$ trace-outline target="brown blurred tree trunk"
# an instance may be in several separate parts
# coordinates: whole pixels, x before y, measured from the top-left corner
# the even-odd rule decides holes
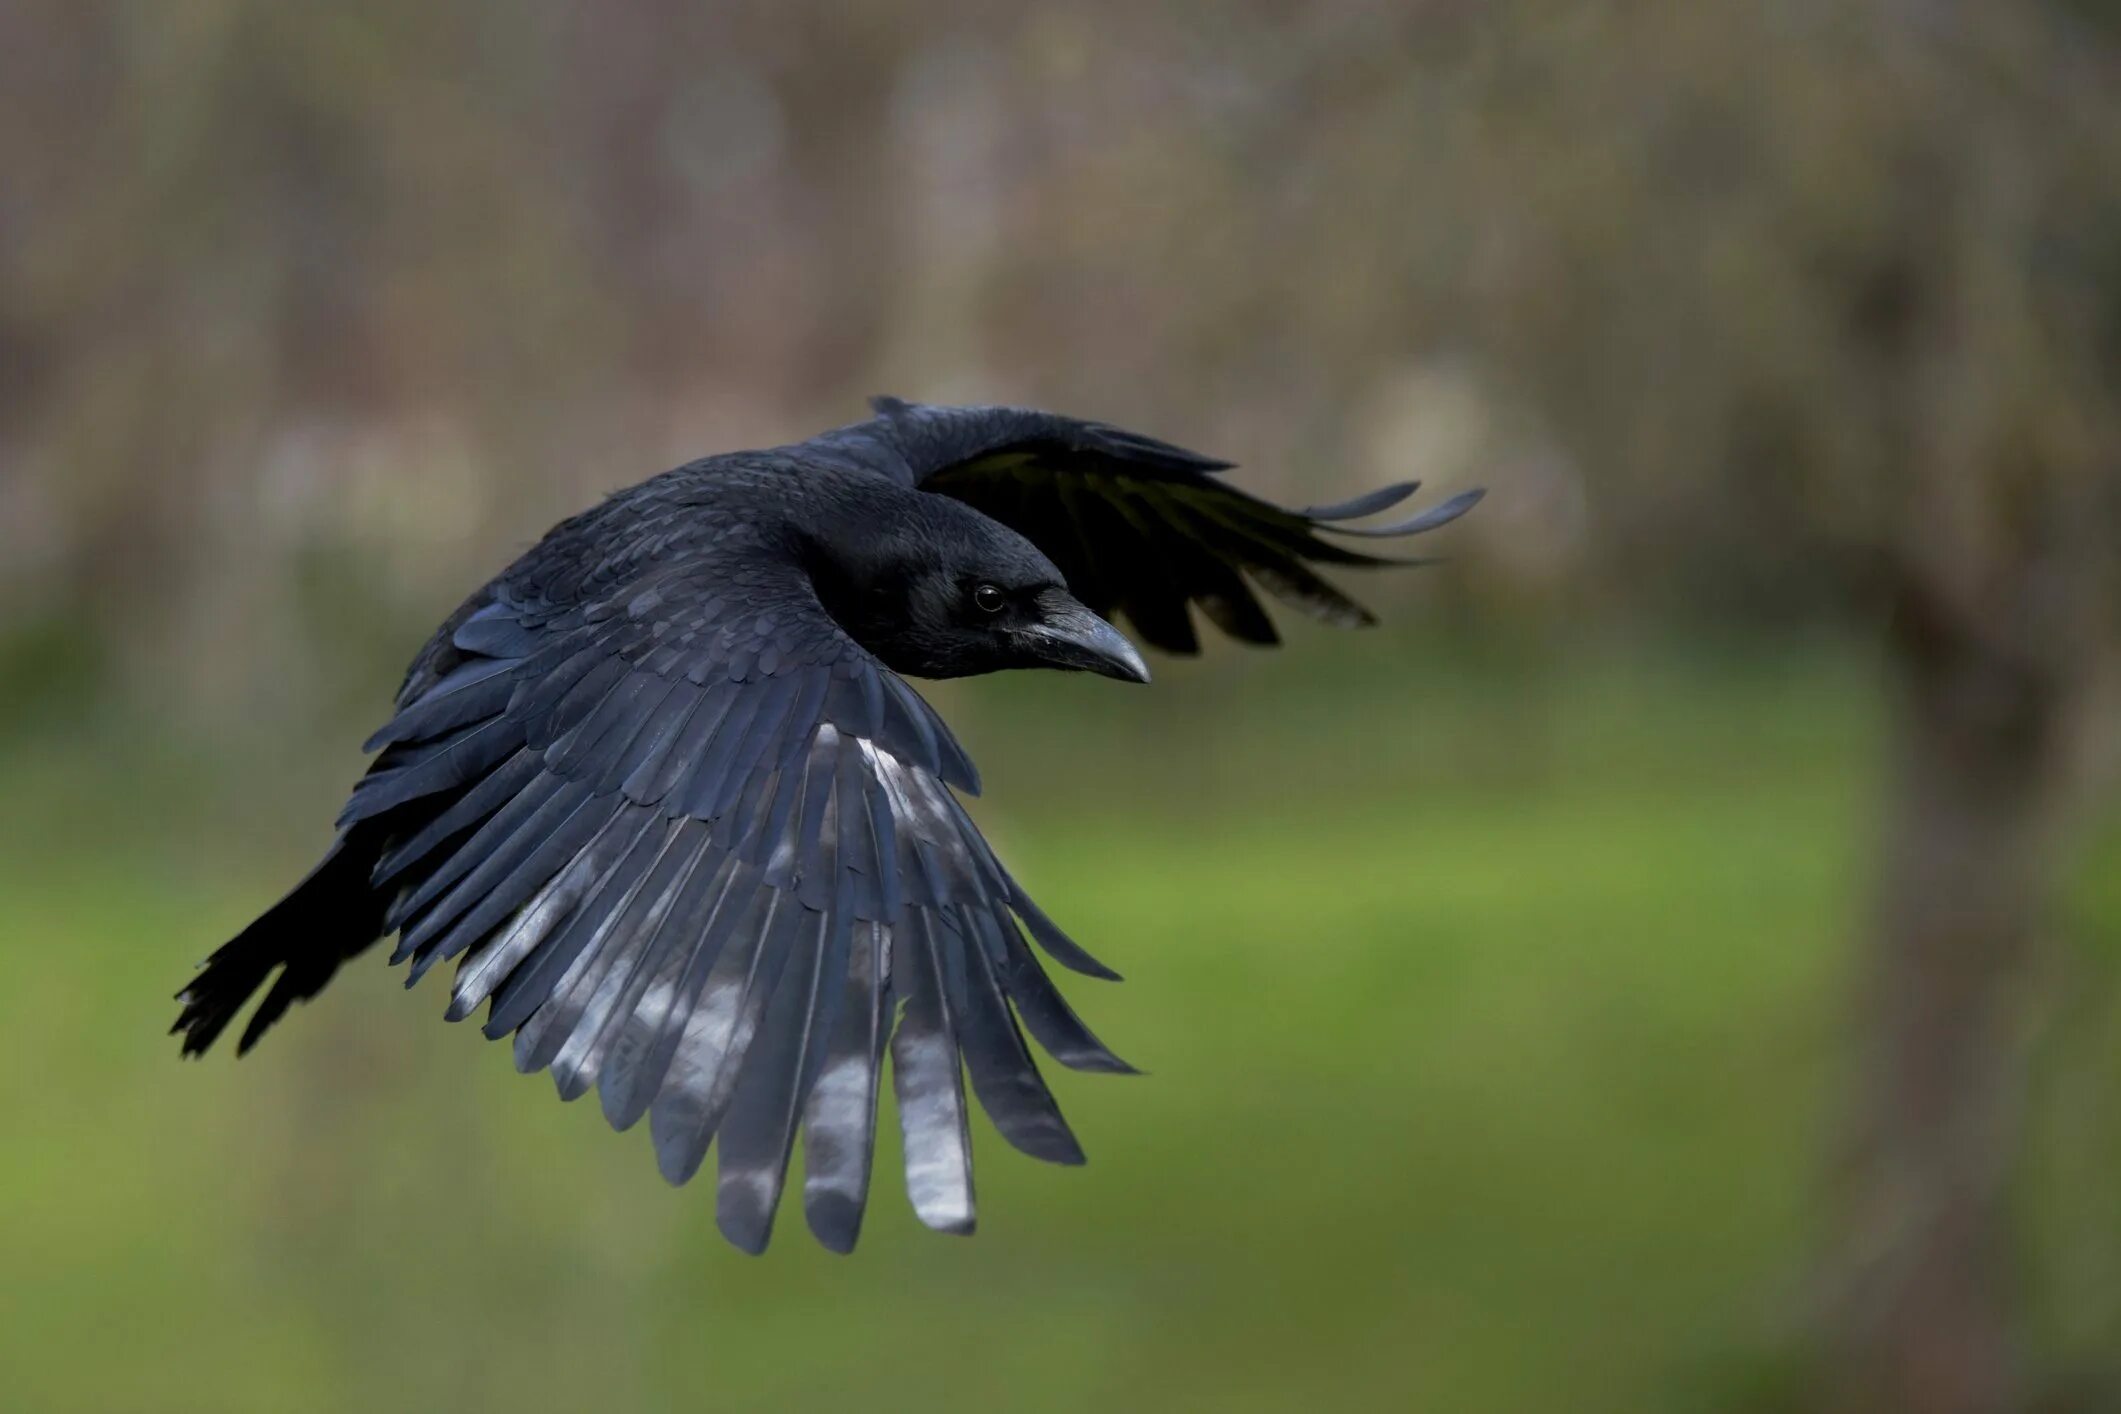
[[[1860,1414],[2002,1414],[2026,1407],[2029,1381],[2020,1359],[2010,1184],[2021,1145],[2033,984],[2053,896],[2058,847],[2074,805],[2083,730],[2113,645],[2117,453],[2100,419],[2055,411],[2072,399],[2093,407],[2056,353],[2054,318],[2028,304],[2003,238],[2031,224],[2012,164],[1995,152],[1923,146],[1905,168],[1899,240],[1853,301],[1855,332],[1875,372],[1891,508],[1877,541],[1887,570],[1890,769],[1872,933],[1858,992],[1858,1056],[1830,1310],[1837,1408]]]
[[[1860,998],[1863,1055],[1847,1177],[1846,1244],[1836,1315],[1841,1408],[1869,1413],[1992,1414],[2023,1405],[2011,1292],[2013,1249],[2007,1189],[2021,1121],[2026,996],[2044,921],[2074,703],[2070,675],[2042,662],[2038,650],[1994,635],[1914,584],[1900,594],[1890,644],[1895,747],[1875,927]]]

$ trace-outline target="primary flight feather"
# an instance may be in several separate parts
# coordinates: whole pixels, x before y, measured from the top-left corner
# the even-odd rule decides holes
[[[179,995],[184,1054],[203,1053],[270,978],[238,1051],[327,984],[341,963],[391,933],[411,984],[438,962],[454,962],[449,1019],[486,1009],[485,1035],[511,1036],[519,1069],[550,1071],[563,1099],[594,1091],[617,1129],[648,1118],[662,1174],[682,1184],[716,1147],[719,1228],[745,1251],[766,1246],[798,1133],[804,1142],[804,1216],[827,1248],[851,1250],[865,1209],[887,1054],[913,1207],[931,1228],[969,1232],[974,1222],[966,1074],[977,1102],[1012,1146],[1053,1163],[1083,1160],[1025,1039],[1075,1070],[1128,1071],[1060,996],[1026,939],[1069,970],[1115,977],[1055,925],[1005,871],[956,799],[979,779],[948,727],[903,680],[1048,666],[1147,682],[1142,657],[1105,619],[1117,611],[1155,648],[1197,652],[1191,608],[1247,643],[1278,641],[1253,587],[1331,624],[1364,624],[1370,616],[1309,566],[1391,564],[1319,536],[1418,534],[1463,514],[1477,491],[1373,531],[1343,525],[1405,501],[1412,483],[1302,512],[1274,506],[1223,481],[1227,464],[1102,424],[1012,408],[947,408],[876,399],[875,417],[793,446],[705,458],[652,478],[563,523],[453,613],[413,662],[324,859],[289,895],[219,950]]]

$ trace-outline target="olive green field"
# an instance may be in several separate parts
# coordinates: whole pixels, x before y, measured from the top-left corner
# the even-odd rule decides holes
[[[1164,665],[1153,689],[1023,676],[934,691],[987,777],[977,811],[1007,862],[1069,931],[1127,976],[1120,986],[1061,975],[1071,1001],[1143,1077],[1059,1076],[1055,1084],[1091,1162],[1066,1170],[1019,1157],[979,1120],[977,1236],[930,1235],[906,1208],[889,1117],[863,1242],[848,1259],[817,1249],[788,1204],[766,1255],[747,1259],[716,1236],[711,1183],[666,1187],[642,1134],[612,1135],[592,1104],[564,1107],[471,1028],[441,1025],[442,982],[404,995],[378,949],[244,1059],[182,1064],[166,1031],[185,971],[307,867],[358,757],[270,731],[188,754],[118,722],[23,719],[0,739],[6,1147],[0,1174],[0,1358],[8,1408],[43,1411],[1054,1409],[1774,1410],[1804,1408],[1811,1275],[1821,1248],[1876,782],[1878,708],[1861,651],[1802,642],[1736,659],[1613,649],[1487,656],[1390,630],[1358,638],[1311,633],[1287,652]],[[2117,1134],[2111,984],[2121,929],[2121,821],[2104,820],[2077,861],[2053,953],[2059,976],[2028,1160],[2028,1287],[2045,1365],[2095,1375],[2111,1351],[2121,1237],[2105,1162],[2080,1136]]]

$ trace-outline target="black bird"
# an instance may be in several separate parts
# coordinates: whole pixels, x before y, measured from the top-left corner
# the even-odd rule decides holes
[[[179,996],[184,1054],[202,1053],[277,969],[237,1048],[244,1053],[294,1002],[316,996],[342,963],[393,932],[411,985],[440,960],[456,962],[448,1019],[486,1007],[485,1035],[512,1036],[519,1070],[549,1069],[564,1100],[597,1089],[606,1118],[622,1131],[647,1114],[662,1174],[686,1182],[719,1138],[718,1225],[739,1248],[765,1248],[798,1129],[804,1137],[803,1209],[817,1239],[837,1252],[855,1245],[869,1187],[879,1076],[889,1049],[912,1206],[929,1227],[967,1233],[974,1218],[964,1077],[1005,1139],[1038,1159],[1077,1164],[1084,1157],[1033,1062],[1024,1030],[1065,1067],[1128,1072],[1060,997],[1024,938],[1073,971],[1116,978],[1050,921],[1001,866],[951,791],[978,793],[977,771],[943,722],[903,680],[1048,666],[1147,682],[1142,657],[1103,617],[1119,609],[1150,644],[1175,654],[1198,651],[1189,604],[1237,640],[1272,645],[1277,633],[1246,581],[1329,624],[1361,625],[1372,619],[1308,566],[1389,564],[1316,535],[1408,536],[1454,520],[1479,498],[1471,491],[1398,523],[1360,531],[1344,525],[1405,500],[1413,483],[1297,512],[1242,493],[1215,475],[1230,465],[1102,424],[1013,408],[945,408],[877,398],[874,417],[793,446],[705,458],[657,476],[565,521],[452,614],[412,663],[324,858],[291,893],[213,955]]]

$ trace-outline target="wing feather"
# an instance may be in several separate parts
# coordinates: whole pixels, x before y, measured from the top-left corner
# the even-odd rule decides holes
[[[1396,523],[1365,527],[1349,524],[1402,504],[1419,486],[1406,480],[1336,503],[1291,510],[1245,492],[1217,475],[1230,464],[1106,425],[1011,408],[937,408],[885,399],[869,427],[896,444],[916,486],[966,502],[1030,538],[1059,567],[1074,594],[1097,613],[1120,609],[1150,644],[1174,653],[1196,652],[1199,640],[1186,611],[1196,605],[1228,635],[1256,645],[1277,642],[1271,623],[1242,581],[1245,575],[1291,606],[1334,625],[1359,626],[1374,622],[1368,612],[1307,568],[1312,562],[1356,568],[1421,562],[1377,558],[1334,542],[1328,534],[1380,540],[1425,533],[1458,518],[1481,497],[1472,490]]]
[[[780,1197],[804,1101],[821,1071],[844,992],[842,983],[849,966],[849,928],[844,908],[821,912],[803,906],[794,944],[795,954],[769,1008],[760,1035],[747,1060],[727,1119],[718,1165],[717,1222],[724,1235],[739,1248],[754,1253],[764,1250]]]
[[[1002,922],[991,912],[960,908],[960,939],[959,953],[969,959],[969,988],[962,1015],[964,1053],[976,1094],[1002,1136],[1021,1151],[1050,1163],[1081,1164],[1084,1154],[1037,1069],[1011,1011],[996,957],[1003,949]]]
[[[697,1172],[730,1101],[740,1069],[774,986],[787,966],[806,910],[789,894],[768,888],[753,888],[752,909],[743,926],[736,929],[710,971],[672,1050],[664,1088],[651,1106],[650,1117],[659,1166],[668,1181],[681,1185]]]
[[[892,1000],[888,978],[891,937],[888,925],[870,921],[853,926],[850,960],[840,982],[844,996],[820,1072],[806,1099],[804,1113],[805,1215],[812,1232],[828,1250],[851,1252],[859,1235],[872,1169],[880,1072]]]
[[[944,953],[932,910],[912,910],[910,933],[901,959],[905,1005],[891,1044],[894,1082],[904,1146],[908,1195],[919,1221],[936,1230],[966,1235],[975,1225],[969,1129],[957,1035],[950,1005]]]
[[[733,1244],[757,1252],[769,1239],[798,1132],[807,1135],[803,1203],[810,1230],[833,1251],[853,1247],[867,1201],[887,1054],[917,1217],[947,1231],[972,1227],[970,1097],[1018,1149],[1060,1163],[1082,1156],[1032,1058],[1026,1031],[1068,1066],[1123,1070],[1058,997],[1026,946],[1017,918],[1060,963],[1110,977],[1031,904],[994,856],[957,797],[980,786],[970,755],[914,689],[848,642],[811,595],[753,578],[699,584],[642,545],[640,573],[571,568],[474,609],[408,679],[397,713],[373,740],[385,750],[347,808],[384,836],[371,879],[393,895],[386,917],[412,981],[446,958],[455,962],[447,1015],[511,1042],[517,1068],[548,1071],[566,1101],[597,1091],[606,1120],[621,1130],[648,1116],[659,1169],[680,1184],[718,1153],[717,1222]],[[1160,567],[1129,583],[1130,599],[1157,615],[1179,583]],[[1095,508],[1108,527],[1150,524],[1140,506]]]

